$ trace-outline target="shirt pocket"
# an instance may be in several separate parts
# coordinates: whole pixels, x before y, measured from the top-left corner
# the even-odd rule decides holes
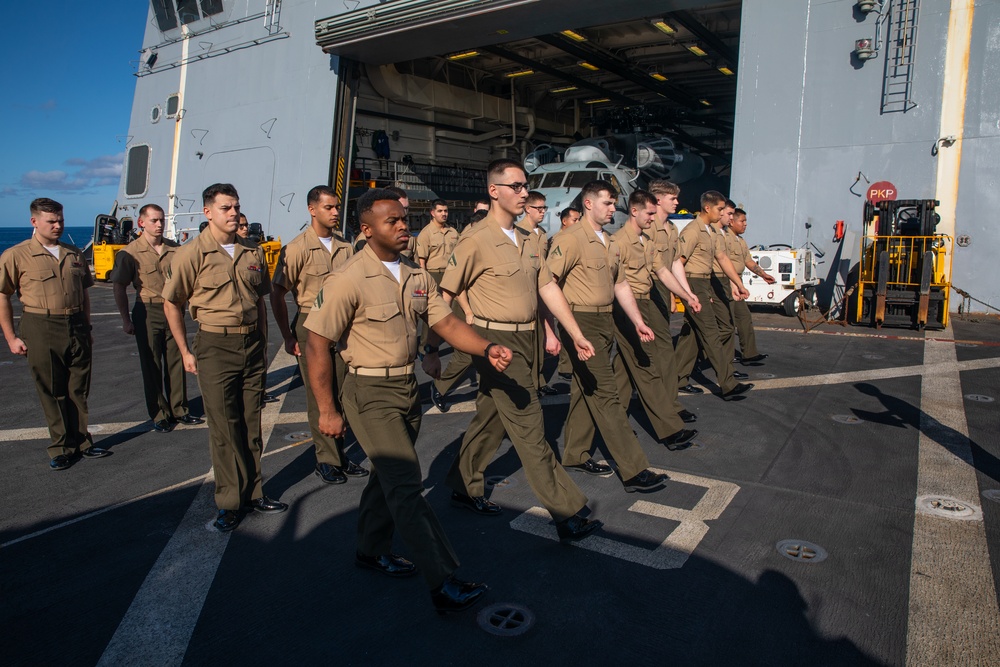
[[[47,300],[58,296],[61,289],[60,281],[56,279],[56,273],[51,269],[39,269],[39,270],[24,271],[21,289],[22,293],[26,292],[31,296],[44,298],[47,302],[41,307],[54,307],[49,305]]]
[[[507,263],[503,264],[497,265],[492,268],[493,273],[498,277],[505,278],[516,275],[521,269],[518,263]]]
[[[385,345],[399,341],[405,341],[407,334],[403,315],[397,302],[389,302],[365,307],[365,317],[368,323],[365,332],[372,342],[379,345]]]

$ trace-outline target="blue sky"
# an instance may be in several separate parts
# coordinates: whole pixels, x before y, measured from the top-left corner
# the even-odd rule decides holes
[[[108,0],[96,3],[63,0],[54,2],[26,2],[4,3],[4,21],[8,29],[0,45],[5,95],[0,104],[0,125],[4,130],[0,144],[0,227],[30,225],[28,205],[33,197],[48,196],[63,202],[68,225],[92,225],[95,215],[108,212],[116,196],[135,85],[134,70],[139,56],[149,4],[142,0]]]

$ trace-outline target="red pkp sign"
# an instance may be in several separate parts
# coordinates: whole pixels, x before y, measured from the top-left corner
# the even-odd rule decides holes
[[[891,182],[885,181],[879,181],[870,185],[866,195],[867,200],[874,204],[884,200],[892,201],[897,199],[897,191],[895,187]]]

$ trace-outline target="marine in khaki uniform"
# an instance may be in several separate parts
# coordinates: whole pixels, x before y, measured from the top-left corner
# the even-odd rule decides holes
[[[541,225],[548,210],[545,197],[542,193],[535,191],[529,191],[524,209],[524,214],[515,226],[534,235],[539,244],[540,255],[543,261],[546,259],[549,245],[549,240]],[[555,388],[549,386],[543,371],[546,341],[550,336],[555,337],[555,332],[548,328],[548,320],[540,310],[536,333],[538,352],[536,356],[536,362],[538,379],[538,391],[540,395],[555,395],[559,393]]]
[[[214,526],[222,533],[234,529],[249,509],[264,514],[284,512],[288,506],[263,495],[260,461],[262,449],[261,412],[266,364],[265,319],[265,298],[271,287],[263,249],[236,236],[240,210],[238,193],[231,184],[213,184],[203,192],[204,214],[210,224],[203,233],[177,250],[171,263],[163,293],[164,311],[187,371],[197,375],[209,428],[209,442],[215,480],[215,499],[218,511]],[[193,351],[188,348],[183,307],[190,302],[191,317],[199,324]]]
[[[584,336],[594,344],[595,355],[585,360],[574,358],[570,406],[565,427],[563,465],[592,474],[608,474],[611,466],[599,464],[590,457],[595,424],[618,466],[618,471],[627,492],[661,486],[667,477],[648,470],[649,462],[630,426],[626,412],[618,395],[610,358],[615,328],[612,317],[612,304],[616,298],[642,341],[649,342],[654,339],[653,333],[643,321],[631,289],[626,281],[618,245],[602,228],[613,219],[615,208],[615,189],[606,181],[592,181],[583,188],[580,196],[584,209],[582,221],[557,235],[548,256],[547,265],[562,289]],[[573,344],[564,328],[561,332],[564,345]]]
[[[477,411],[464,436],[459,453],[448,472],[447,481],[453,490],[451,503],[483,515],[499,515],[503,509],[485,498],[484,473],[506,434],[510,437],[532,490],[556,521],[557,534],[562,541],[581,539],[602,525],[579,515],[588,501],[558,462],[546,439],[542,412],[536,392],[537,369],[536,364],[539,297],[562,322],[577,353],[585,358],[593,355],[593,346],[583,337],[562,294],[543,262],[537,235],[514,226],[514,219],[523,211],[527,192],[526,176],[520,162],[504,159],[492,162],[487,169],[488,189],[492,202],[490,214],[456,247],[441,284],[446,299],[460,293],[467,293],[476,333],[502,343],[514,353],[510,364],[502,373],[477,358],[476,364],[481,376],[476,402]],[[424,358],[424,369],[433,377],[439,370],[439,362],[433,353]],[[549,347],[558,352],[558,344],[549,326]]]
[[[669,449],[674,450],[685,448],[698,431],[683,429],[683,421],[674,409],[675,396],[669,396],[655,360],[658,353],[655,340],[647,342],[641,340],[633,323],[629,320],[621,306],[616,303],[613,313],[618,354],[614,357],[613,365],[620,398],[627,410],[633,383],[657,439]],[[652,228],[657,208],[656,198],[646,190],[635,190],[629,197],[630,217],[613,237],[620,248],[625,275],[644,321],[648,326],[657,314],[651,299],[655,274],[673,291],[684,294],[678,282],[662,262],[662,256],[647,233]],[[688,308],[701,309],[697,300],[689,300]]]
[[[164,314],[162,293],[168,268],[178,244],[163,237],[164,213],[162,208],[154,204],[147,204],[140,209],[138,220],[142,234],[116,254],[114,267],[110,275],[116,304],[122,319],[122,329],[126,334],[135,336],[138,352],[147,410],[155,431],[163,433],[172,431],[177,423],[189,425],[201,424],[205,421],[189,414],[185,373],[181,356]],[[137,291],[130,317],[127,290],[129,284]]]
[[[303,326],[326,277],[343,266],[354,253],[353,248],[337,234],[340,221],[340,200],[329,186],[321,185],[311,189],[307,195],[307,204],[310,215],[310,224],[303,232],[282,249],[273,278],[270,299],[279,330],[283,338],[286,351],[297,359],[301,376],[305,385],[309,425],[315,449],[316,463],[315,474],[327,484],[344,484],[348,477],[365,477],[369,471],[349,460],[344,450],[344,440],[327,437],[318,428],[319,410],[308,380],[308,361],[304,353],[308,332]],[[290,326],[285,296],[290,290],[297,305],[297,312]],[[342,382],[346,368],[341,358],[331,348],[338,380]]]
[[[362,195],[357,202],[361,230],[369,243],[340,270],[328,277],[307,320],[310,381],[320,409],[320,429],[329,436],[342,437],[346,429],[345,415],[372,464],[372,472],[360,501],[356,564],[393,576],[411,575],[419,568],[431,590],[432,602],[439,612],[459,611],[475,604],[487,590],[486,585],[461,582],[452,575],[460,563],[423,493],[422,474],[414,447],[422,418],[413,368],[417,350],[417,319],[421,319],[456,348],[488,358],[491,366],[501,373],[511,361],[511,350],[484,340],[453,314],[440,296],[436,283],[426,271],[398,254],[410,238],[404,214],[396,194],[375,188]],[[329,350],[335,342],[349,369],[343,387],[337,387]],[[391,553],[393,534],[397,529],[410,551],[413,562]],[[339,388],[345,413],[337,409],[334,395]]]
[[[43,197],[32,201],[30,207],[31,222],[34,229],[33,237],[6,250],[0,257],[0,325],[11,353],[26,356],[47,423],[51,441],[48,449],[51,470],[67,469],[81,457],[100,458],[111,454],[109,450],[95,446],[88,430],[88,398],[91,378],[92,344],[89,297],[86,291],[94,282],[86,262],[76,247],[58,242],[64,230],[63,206],[58,202]],[[23,307],[20,325],[20,338],[15,330],[10,296],[17,292]]]
[[[448,224],[449,210],[446,201],[439,199],[432,201],[430,213],[431,221],[422,229],[417,237],[415,261],[429,272],[439,285],[452,252],[459,241],[460,235],[456,229]],[[449,363],[444,371],[431,385],[431,400],[442,413],[449,409],[446,399],[447,394],[468,375],[472,366],[472,360],[470,356],[458,350],[453,350]],[[466,312],[460,309],[461,301],[452,304],[454,315],[466,320]],[[425,344],[423,350],[425,354],[432,349],[437,352],[436,346]]]
[[[391,186],[385,189],[397,195],[401,204],[404,209],[404,215],[408,216],[409,208],[409,202],[407,194],[402,188]],[[415,261],[416,247],[416,235],[411,235],[408,241],[405,249],[400,252],[401,256],[411,260]],[[359,234],[354,243],[354,248],[355,252],[359,252],[368,241],[363,234]]]
[[[560,212],[560,230],[551,236],[548,241],[548,247],[546,253],[546,259],[548,250],[551,249],[552,243],[556,235],[570,226],[579,222],[581,214],[580,211],[572,207],[567,207]],[[572,367],[567,348],[561,348],[558,357],[557,373],[560,379],[568,381],[572,381]]]
[[[744,267],[770,285],[775,283],[776,279],[761,268],[753,258],[746,242],[742,237],[747,227],[747,213],[742,209],[736,207],[732,221],[727,230],[727,249],[734,265],[739,271]],[[752,318],[746,299],[734,299],[730,303],[731,313],[739,336],[741,361],[743,364],[763,361],[768,355],[760,353],[757,347]],[[739,292],[733,292],[735,298]]]
[[[679,335],[677,348],[680,383],[693,365],[699,345],[714,368],[724,401],[729,400],[752,389],[753,385],[748,383],[737,383],[733,376],[732,355],[726,352],[720,341],[716,315],[708,305],[716,298],[711,279],[713,261],[717,260],[728,278],[736,284],[740,294],[745,297],[748,293],[726,254],[723,237],[711,229],[711,224],[721,221],[726,205],[726,197],[715,191],[708,191],[701,196],[701,209],[697,217],[686,226],[679,236],[679,254],[685,268],[689,285],[702,304],[702,310],[697,313],[685,310],[686,326]],[[696,338],[694,345],[687,345],[688,354],[682,358],[680,354],[684,338]]]

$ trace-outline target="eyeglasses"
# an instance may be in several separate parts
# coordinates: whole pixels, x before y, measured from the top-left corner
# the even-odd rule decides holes
[[[546,206],[529,205],[527,208],[532,208],[544,213],[548,211],[550,207]]]
[[[248,223],[240,223],[239,222],[238,227],[242,229],[247,228],[249,227]]]
[[[515,194],[519,194],[523,190],[527,188],[529,184],[525,182],[517,182],[513,183],[498,183],[495,185],[501,186],[508,187],[512,189]]]

